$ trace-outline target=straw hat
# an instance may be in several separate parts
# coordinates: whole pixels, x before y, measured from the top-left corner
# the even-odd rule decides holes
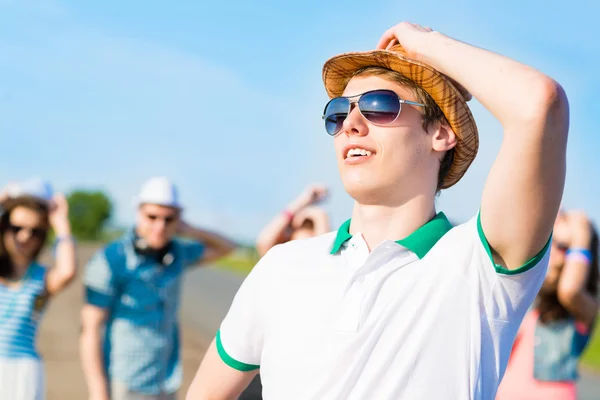
[[[460,180],[476,156],[478,148],[478,132],[476,123],[466,102],[471,99],[471,95],[457,83],[426,64],[409,58],[401,45],[397,44],[388,50],[377,50],[365,52],[356,52],[340,54],[328,60],[323,67],[323,78],[326,90],[330,98],[341,96],[351,76],[360,69],[371,66],[377,66],[395,71],[412,80],[429,94],[441,109],[457,137],[453,163],[448,174],[445,178],[442,188],[449,188]]]

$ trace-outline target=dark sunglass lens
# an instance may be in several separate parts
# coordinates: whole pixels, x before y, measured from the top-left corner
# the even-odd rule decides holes
[[[349,99],[340,97],[331,100],[326,107],[324,114],[325,125],[327,133],[332,136],[337,134],[342,128],[343,123],[346,118],[348,114],[349,108]]]
[[[401,108],[401,104],[398,97],[394,92],[386,90],[376,91],[366,93],[360,98],[358,103],[359,109],[363,116],[369,121],[375,124],[385,125],[391,123],[398,117]]]
[[[43,228],[34,228],[32,231],[32,235],[36,237],[40,238],[46,235],[46,230]]]
[[[28,230],[31,232],[31,236],[38,238],[41,238],[45,236],[47,231],[46,229],[38,227],[30,228],[20,226],[10,225],[10,229],[12,233],[16,235],[20,233],[23,230]]]

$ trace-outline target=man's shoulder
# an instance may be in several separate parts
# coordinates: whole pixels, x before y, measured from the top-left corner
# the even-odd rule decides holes
[[[282,278],[288,281],[290,276],[294,276],[298,273],[302,275],[315,268],[331,261],[329,258],[335,236],[335,232],[332,232],[310,238],[293,240],[273,247],[260,259],[250,274],[255,279],[277,282]]]
[[[123,236],[122,238],[115,239],[95,251],[88,263],[88,266],[92,266],[100,262],[105,263],[112,267],[123,262],[127,256],[127,252],[125,251],[126,245],[126,240]]]
[[[273,247],[268,253],[272,253],[274,257],[283,257],[287,258],[291,257],[295,257],[299,255],[309,256],[313,256],[317,257],[321,255],[328,255],[330,252],[335,238],[336,232],[329,232],[321,235],[309,238],[293,240]]]
[[[273,247],[262,257],[257,266],[264,268],[270,268],[270,266],[276,266],[277,270],[283,267],[290,267],[296,265],[309,263],[317,260],[322,257],[326,257],[330,256],[330,252],[335,238],[335,232],[331,232],[310,238],[293,240]]]
[[[111,256],[119,256],[125,254],[125,249],[126,237],[121,237],[114,240],[105,245],[101,250],[107,258]]]
[[[463,248],[465,250],[471,249],[474,243],[478,240],[477,229],[477,214],[466,221],[455,225],[437,241],[428,255],[441,254],[446,256],[449,254],[459,254]]]

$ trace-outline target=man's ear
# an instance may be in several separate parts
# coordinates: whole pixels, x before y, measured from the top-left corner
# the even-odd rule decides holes
[[[455,147],[457,143],[457,138],[454,132],[450,126],[446,123],[436,122],[428,127],[428,133],[431,139],[431,146],[434,151],[438,152],[443,155],[440,158],[440,162],[444,153],[449,150]]]

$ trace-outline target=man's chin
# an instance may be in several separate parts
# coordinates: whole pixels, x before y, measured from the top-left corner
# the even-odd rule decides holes
[[[354,183],[344,185],[346,191],[354,200],[360,204],[367,205],[377,205],[382,204],[382,190],[376,187],[370,183],[356,183],[352,182]]]
[[[150,248],[155,249],[161,249],[165,247],[169,242],[168,240],[161,239],[158,239],[154,240],[148,240],[147,243]]]

